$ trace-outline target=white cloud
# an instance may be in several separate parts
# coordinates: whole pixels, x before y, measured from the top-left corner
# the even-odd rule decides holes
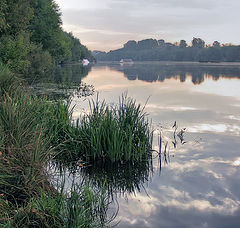
[[[228,42],[237,43],[240,33],[237,29],[240,16],[238,10],[240,6],[240,2],[236,0],[222,1],[224,0],[170,0],[166,1],[160,0],[152,0],[148,1],[138,0],[90,0],[86,1],[80,0],[59,0],[55,1],[60,5],[63,13],[63,18],[64,28],[74,33],[78,30],[76,34],[84,43],[88,43],[90,38],[89,48],[107,49],[106,42],[108,42],[109,49],[114,48],[119,48],[122,44],[130,39],[138,40],[151,37],[159,39],[162,38],[172,42],[182,39],[186,39],[189,43],[194,36],[203,38],[208,43],[212,43],[215,39],[225,43]],[[76,26],[78,29],[70,30],[72,26]],[[95,32],[95,36],[91,35]],[[113,37],[112,41],[110,37]]]

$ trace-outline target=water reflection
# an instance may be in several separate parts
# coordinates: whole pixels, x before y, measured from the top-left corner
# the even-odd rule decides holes
[[[80,65],[82,64],[74,64],[72,65],[65,65],[57,67],[55,72],[54,74],[53,81],[58,84],[65,84],[69,83],[70,85],[74,84],[79,84],[82,80],[82,79],[88,75],[91,71],[92,66],[91,65],[85,66]]]
[[[151,197],[146,196],[143,192],[137,195],[137,197],[131,197],[126,203],[123,199],[119,203],[121,207],[119,218],[121,222],[119,227],[215,227],[239,227],[240,197],[238,190],[239,188],[239,178],[240,171],[237,167],[233,165],[233,161],[238,161],[239,153],[235,150],[236,144],[240,146],[237,138],[216,137],[216,135],[211,135],[207,134],[203,137],[208,137],[210,142],[205,142],[204,147],[196,147],[190,148],[184,153],[179,152],[171,163],[163,168],[161,177],[155,175],[148,189],[148,193]]]
[[[83,81],[87,83],[93,84],[102,97],[106,98],[108,102],[114,102],[122,92],[128,90],[128,95],[136,98],[138,102],[144,104],[147,98],[151,96],[146,106],[146,110],[155,125],[171,127],[176,119],[179,127],[175,137],[179,142],[175,151],[174,148],[175,141],[170,130],[162,146],[163,156],[167,140],[169,146],[171,162],[162,166],[161,174],[155,171],[159,168],[159,164],[153,158],[153,174],[150,181],[145,182],[145,190],[142,188],[133,195],[129,194],[127,202],[124,198],[118,198],[119,210],[117,221],[121,221],[117,227],[148,227],[152,228],[163,227],[179,228],[208,227],[212,228],[219,227],[239,227],[240,221],[240,195],[239,191],[240,187],[239,151],[240,145],[239,137],[240,133],[240,95],[239,91],[240,79],[239,66],[211,64],[175,64],[166,63],[136,64],[132,66],[108,65],[100,64],[95,66],[90,74]],[[178,132],[186,127],[185,145],[181,145],[181,141],[177,136]],[[156,140],[154,149],[159,150],[159,145]],[[76,105],[80,103],[75,99]]]
[[[207,77],[215,81],[221,78],[240,78],[240,66],[236,65],[204,64],[196,63],[189,64],[174,63],[168,62],[166,63],[149,63],[141,64],[136,63],[132,65],[125,65],[121,66],[117,65],[110,65],[110,69],[119,71],[124,73],[125,76],[130,80],[140,80],[148,82],[158,82],[156,81],[164,82],[165,79],[173,78],[182,82],[185,82],[188,77],[190,77],[193,84],[201,84]]]
[[[83,78],[85,78],[91,71],[92,65],[84,66],[80,64],[73,64],[71,65],[60,65],[56,67],[52,74],[48,75],[44,78],[28,78],[28,83],[32,85],[35,93],[39,95],[43,95],[48,97],[51,99],[66,99],[74,93],[79,96],[79,90],[86,90],[83,92],[87,93],[86,89],[89,91],[89,95],[92,95],[92,92],[89,90],[94,90],[91,88],[86,88],[90,85],[85,86],[81,83]]]
[[[81,175],[89,182],[95,187],[100,188],[105,184],[109,195],[114,198],[118,195],[126,196],[130,194],[134,194],[144,188],[144,183],[148,182],[153,174],[152,160],[151,159],[147,161],[137,162],[129,162],[121,164],[96,164],[92,166],[88,166],[82,169],[81,170]]]
[[[118,197],[119,209],[117,221],[121,221],[117,227],[162,227],[185,228],[202,227],[219,228],[228,227],[235,228],[239,227],[240,221],[239,215],[240,211],[240,156],[239,152],[240,144],[239,138],[240,132],[240,95],[239,91],[240,81],[240,74],[239,65],[203,64],[187,64],[167,63],[137,64],[132,66],[124,67],[114,64],[107,65],[101,64],[94,66],[90,73],[82,80],[87,84],[93,84],[95,88],[107,102],[116,102],[120,94],[127,90],[129,95],[137,100],[140,104],[145,104],[147,98],[151,95],[146,107],[149,117],[159,129],[164,126],[162,150],[162,162],[164,163],[164,151],[167,143],[166,158],[171,157],[171,162],[162,166],[161,174],[159,175],[158,153],[153,152],[156,156],[151,166],[146,163],[142,165],[137,163],[137,167],[124,165],[117,167],[100,167],[102,166],[80,168],[79,173],[92,182],[93,185],[98,186],[105,180],[109,182],[109,192],[126,192],[128,200],[123,197]],[[88,102],[85,103],[75,95],[72,103],[76,105],[74,116],[78,118],[84,106],[88,108]],[[182,144],[177,134],[186,127],[186,133],[184,139],[187,143]],[[175,120],[179,126],[174,139],[172,126]],[[155,139],[154,149],[159,152],[159,142]],[[178,145],[174,149],[174,143]]]

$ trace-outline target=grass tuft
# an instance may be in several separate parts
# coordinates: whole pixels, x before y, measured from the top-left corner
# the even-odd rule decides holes
[[[82,160],[88,163],[92,163],[96,161],[113,162],[138,161],[148,160],[151,155],[152,141],[152,133],[143,108],[132,99],[127,97],[125,94],[119,100],[119,104],[113,106],[107,105],[105,101],[99,101],[98,96],[96,100],[90,101],[90,113],[86,115],[81,119],[77,120],[75,126],[64,130],[66,130],[63,135],[69,138],[65,138],[66,142],[60,151],[62,151],[56,157],[61,160],[64,161]]]

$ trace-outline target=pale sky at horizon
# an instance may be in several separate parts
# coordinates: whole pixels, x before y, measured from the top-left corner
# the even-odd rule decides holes
[[[175,42],[184,39],[189,45],[193,37],[201,37],[208,45],[217,40],[221,43],[227,43],[240,44],[240,32],[239,28],[240,14],[240,0],[146,0],[74,0],[54,0],[60,7],[62,13],[63,27],[64,31],[72,32],[85,45],[91,50],[96,50],[107,51],[120,48],[129,40],[140,40],[150,38],[159,39],[163,39],[167,42]]]

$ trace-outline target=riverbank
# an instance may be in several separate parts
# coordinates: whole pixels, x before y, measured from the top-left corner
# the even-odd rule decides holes
[[[95,192],[89,187],[87,183],[80,185],[67,186],[68,190],[64,192],[64,180],[57,183],[52,182],[47,169],[51,160],[54,159],[56,150],[52,143],[70,120],[68,110],[66,105],[60,101],[53,103],[46,99],[32,95],[23,80],[17,78],[5,67],[1,65],[0,72],[0,91],[1,95],[0,106],[0,210],[0,223],[1,227],[104,227],[108,221],[105,220],[107,204],[103,187],[101,192]],[[58,144],[64,144],[63,141]]]
[[[0,226],[6,227],[105,227],[113,219],[106,216],[110,200],[105,180],[98,184],[97,188],[91,185],[86,181],[69,184],[65,185],[65,168],[61,175],[56,178],[49,175],[48,169],[51,165],[56,168],[62,167],[74,169],[84,168],[86,162],[88,168],[99,163],[108,165],[112,164],[137,163],[147,163],[151,157],[152,135],[142,107],[133,100],[123,95],[119,104],[113,107],[108,105],[103,101],[96,100],[91,102],[91,112],[76,123],[72,123],[69,101],[65,100],[51,100],[43,96],[34,95],[24,80],[11,73],[6,66],[1,65],[0,70],[0,179]]]

